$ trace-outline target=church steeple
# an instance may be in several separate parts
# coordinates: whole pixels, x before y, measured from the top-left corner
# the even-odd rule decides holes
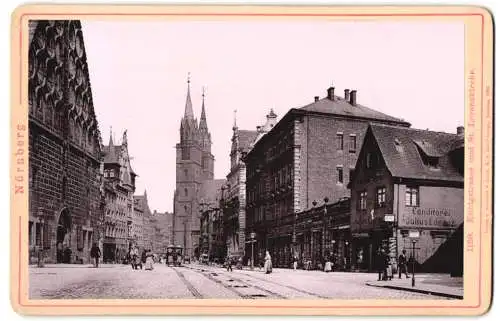
[[[188,77],[187,84],[188,84],[186,101],[185,108],[184,118],[194,119],[194,115],[192,105],[190,94],[190,73],[188,73]]]
[[[109,144],[108,144],[110,147],[114,145],[113,141],[112,132],[112,128],[110,125],[110,133]]]
[[[208,128],[206,120],[205,101],[205,87],[203,87],[202,100],[202,109],[201,113],[199,129],[202,131],[208,131]]]

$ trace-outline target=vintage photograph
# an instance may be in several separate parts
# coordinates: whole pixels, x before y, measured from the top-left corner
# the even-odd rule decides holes
[[[29,220],[23,233],[27,233],[29,300],[68,299],[331,299],[462,300],[464,296],[464,150],[466,87],[464,82],[465,46],[464,24],[456,21],[395,20],[375,21],[301,19],[297,20],[205,19],[29,20],[27,96],[29,104]]]

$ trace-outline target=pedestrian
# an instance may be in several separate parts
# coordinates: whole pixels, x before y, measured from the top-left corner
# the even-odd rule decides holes
[[[270,274],[272,271],[272,260],[269,251],[266,251],[264,267],[264,270],[266,274]]]
[[[390,255],[388,254],[390,253],[386,253],[384,257],[384,263],[386,271],[386,280],[392,280],[393,274],[392,264]]]
[[[96,243],[93,243],[90,253],[91,258],[95,259],[94,260],[94,267],[97,268],[98,268],[99,260],[101,253],[99,248]]]
[[[408,277],[409,279],[408,270],[408,261],[406,255],[406,250],[403,250],[398,259],[399,278],[400,280],[402,272],[405,273],[407,279]]]
[[[154,262],[153,258],[154,256],[151,250],[147,250],[146,258],[145,263],[145,270],[153,270],[154,268]]]
[[[226,261],[226,265],[227,271],[231,271],[232,273],[232,262],[230,257],[228,256],[227,255]]]
[[[297,269],[298,263],[298,259],[297,255],[294,255],[293,258],[293,268],[295,272]]]
[[[375,264],[378,274],[378,281],[381,281],[386,279],[385,273],[386,274],[384,266],[384,250],[380,248],[379,248],[376,255]]]

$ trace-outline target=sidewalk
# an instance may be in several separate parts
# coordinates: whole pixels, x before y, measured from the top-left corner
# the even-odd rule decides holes
[[[60,263],[56,264],[45,264],[43,268],[94,268],[94,264],[69,264]],[[121,266],[125,266],[122,264],[99,264],[99,268],[112,268]],[[29,268],[38,268],[37,264],[31,264],[30,263]]]
[[[450,277],[449,274],[415,274],[415,287],[412,287],[411,274],[409,279],[403,275],[401,280],[397,277],[389,281],[372,281],[366,282],[366,285],[407,291],[434,295],[458,299],[463,299],[463,278],[459,277]],[[375,273],[373,277],[376,277]]]

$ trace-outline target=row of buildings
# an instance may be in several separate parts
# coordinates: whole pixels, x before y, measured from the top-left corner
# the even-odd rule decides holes
[[[94,107],[81,25],[78,20],[42,21],[31,20],[29,24],[29,73],[28,77],[29,111],[29,258],[32,263],[43,257],[46,262],[57,263],[90,263],[90,249],[94,243],[100,247],[104,261],[118,261],[123,258],[131,245],[161,250],[170,239],[172,214],[151,213],[148,205],[146,192],[142,195],[134,195],[137,174],[131,168],[126,131],[120,144],[115,145],[111,136],[108,145],[103,145]]]
[[[336,95],[335,88],[330,87],[323,98],[317,97],[308,105],[292,109],[278,121],[273,111],[268,114],[266,123],[255,130],[241,130],[234,124],[230,156],[231,169],[215,197],[215,206],[202,208],[200,219],[200,250],[211,257],[220,259],[228,255],[242,257],[246,263],[252,256],[255,263],[269,250],[277,267],[290,267],[294,256],[299,259],[299,265],[315,268],[326,259],[332,259],[338,269],[370,271],[374,269],[376,252],[382,247],[394,258],[405,249],[412,256],[414,248],[418,268],[428,271],[462,273],[463,229],[464,128],[458,126],[456,134],[415,129],[405,120],[382,113],[362,105],[357,100],[357,91],[345,89],[342,96]]]

